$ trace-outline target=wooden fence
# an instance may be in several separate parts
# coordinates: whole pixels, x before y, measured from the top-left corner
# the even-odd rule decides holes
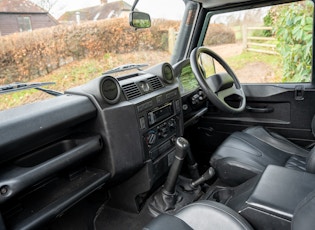
[[[243,26],[242,29],[243,46],[244,50],[250,51],[253,52],[265,53],[269,54],[278,55],[278,53],[276,50],[276,39],[273,37],[263,37],[251,36],[252,32],[250,31],[259,30],[272,30],[272,27],[251,27]]]
[[[240,26],[236,31],[234,28],[234,32],[240,36],[242,36],[241,37],[243,41],[243,49],[247,51],[263,53],[275,55],[276,55],[280,54],[276,51],[276,39],[273,37],[264,37],[252,36],[253,31],[262,30],[268,30],[272,31],[273,27],[249,27],[244,25],[241,29]],[[172,28],[170,28],[168,32],[168,49],[170,53],[172,53],[175,45],[176,38],[178,34],[179,33]]]
[[[175,45],[175,43],[178,33],[174,28],[169,28],[168,33],[168,49],[169,53],[172,53],[174,49]]]

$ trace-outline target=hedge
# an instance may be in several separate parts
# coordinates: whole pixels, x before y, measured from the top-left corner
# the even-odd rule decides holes
[[[139,50],[168,50],[168,28],[172,27],[178,30],[179,26],[179,22],[175,21],[168,21],[160,20],[153,22],[151,28],[137,31],[129,26],[127,19],[119,19],[112,19],[93,22],[88,22],[77,25],[64,25],[27,32],[0,37],[0,84],[4,84],[19,81],[27,82],[39,76],[45,75],[53,70],[73,61],[89,57],[95,57],[102,56],[107,53],[127,53]]]
[[[79,25],[61,25],[54,27],[36,30],[29,32],[18,33],[6,36],[0,37],[0,84],[5,84],[13,82],[27,82],[40,76],[45,75],[56,69],[73,61],[91,57],[102,57],[107,53],[129,53],[140,50],[155,50],[168,51],[168,32],[169,28],[173,28],[178,31],[180,25],[179,21],[165,20],[153,20],[151,29],[137,30],[137,31],[129,26],[128,19],[121,19],[110,19],[93,22],[86,22]],[[210,25],[205,41],[205,45],[209,45],[229,43],[235,42],[235,36],[233,31],[224,25]]]
[[[235,43],[236,39],[235,38],[235,32],[229,27],[225,25],[221,24],[210,24],[208,28],[204,42],[205,45],[219,45],[224,44]]]

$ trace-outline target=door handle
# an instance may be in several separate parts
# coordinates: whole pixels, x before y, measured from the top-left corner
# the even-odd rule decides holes
[[[270,107],[258,107],[246,106],[246,110],[249,112],[256,113],[270,113],[274,111],[274,108]]]

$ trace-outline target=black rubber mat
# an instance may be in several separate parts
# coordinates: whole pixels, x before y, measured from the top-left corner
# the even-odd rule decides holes
[[[126,212],[125,211],[112,208],[105,206],[103,206],[99,211],[99,212],[94,221],[94,229],[97,230],[103,230],[107,229],[112,230],[134,230],[141,229],[153,218],[149,213],[148,209],[147,208],[143,208],[143,209],[139,214]]]

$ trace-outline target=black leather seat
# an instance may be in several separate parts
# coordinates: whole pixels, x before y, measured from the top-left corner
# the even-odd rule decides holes
[[[200,201],[187,205],[174,215],[163,214],[154,219],[143,229],[148,230],[165,230],[169,229],[174,230],[211,229],[230,230],[230,229],[237,230],[251,230],[252,228],[246,220],[230,208],[220,203],[204,200],[205,201]]]
[[[224,230],[231,229],[235,230],[242,229],[242,230],[253,229],[250,225],[244,218],[234,211],[226,206],[212,201],[199,201],[186,206],[174,215],[162,214],[149,223],[144,229],[147,230],[192,230],[190,229],[199,230],[217,229]],[[315,214],[315,190],[306,196],[296,207],[291,224],[291,229],[296,230],[309,230],[314,229],[315,223],[314,212]],[[268,226],[261,226],[261,229],[268,229]]]
[[[300,147],[281,136],[273,132],[269,132],[263,127],[258,126],[249,128],[241,132],[236,132],[227,138],[216,151],[211,158],[210,163],[215,169],[220,179],[224,182],[232,186],[240,184],[254,176],[262,173],[267,166],[271,164],[313,173],[315,172],[315,149],[312,149],[310,152]]]

